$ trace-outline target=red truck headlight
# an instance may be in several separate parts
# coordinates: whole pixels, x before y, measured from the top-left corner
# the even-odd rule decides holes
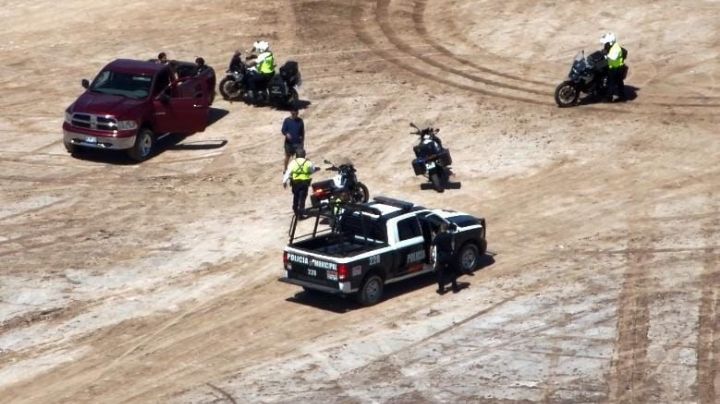
[[[117,129],[122,131],[129,130],[134,130],[138,128],[138,125],[136,121],[132,120],[121,120],[117,122]]]

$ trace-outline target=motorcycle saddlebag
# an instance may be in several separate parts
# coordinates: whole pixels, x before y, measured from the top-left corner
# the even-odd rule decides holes
[[[426,169],[425,165],[426,164],[418,159],[415,159],[412,161],[412,165],[415,175],[421,175],[425,174]]]
[[[289,82],[293,82],[297,81],[296,77],[299,71],[298,67],[298,63],[294,61],[287,61],[279,70],[281,75],[285,80]]]
[[[444,149],[440,154],[439,152],[438,158],[439,162],[444,166],[449,166],[452,164],[452,160],[449,149]]]

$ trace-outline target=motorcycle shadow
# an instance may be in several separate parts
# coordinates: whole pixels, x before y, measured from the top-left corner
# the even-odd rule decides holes
[[[291,104],[283,105],[277,105],[271,102],[264,100],[256,100],[245,98],[240,101],[248,105],[257,108],[263,108],[270,107],[276,110],[281,111],[290,111],[294,109],[302,110],[308,108],[312,103],[307,100],[299,100]]]
[[[603,97],[594,95],[589,95],[580,99],[577,104],[578,106],[587,105],[592,105],[599,104],[608,103]],[[638,96],[638,92],[640,88],[633,86],[629,85],[625,85],[625,101],[628,102],[635,100]]]
[[[463,186],[461,182],[449,182],[444,185],[443,190],[454,189],[459,189]],[[428,182],[420,184],[420,189],[423,190],[435,190],[435,189],[432,183]],[[436,191],[439,192],[443,192],[441,191]]]

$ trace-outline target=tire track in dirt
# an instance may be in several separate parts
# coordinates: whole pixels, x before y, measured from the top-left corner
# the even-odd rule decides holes
[[[720,366],[720,294],[717,289],[720,284],[720,257],[714,248],[709,247],[703,254],[703,265],[704,271],[701,277],[701,295],[699,311],[699,319],[697,343],[697,378],[696,382],[698,402],[702,404],[716,404],[720,398],[720,383],[718,370]],[[720,218],[717,218],[703,228],[703,234],[708,244],[712,244],[712,236],[720,230]]]
[[[415,75],[430,81],[474,93],[508,100],[541,105],[551,105],[549,104],[526,98],[513,96],[474,87],[469,85],[457,83],[453,81],[427,72],[420,68],[414,67],[412,63],[397,57],[388,52],[381,49],[371,35],[368,33],[363,20],[363,8],[356,5],[357,1],[353,6],[352,20],[351,25],[356,34],[357,38],[380,54],[384,60],[389,62],[394,66],[398,67]],[[385,20],[381,25],[385,27],[385,30],[389,29],[389,23]],[[405,53],[397,44],[393,43],[401,52]],[[401,42],[401,47],[409,48],[409,46]],[[387,38],[393,41],[398,42],[398,39]]]
[[[374,17],[375,21],[378,25],[386,38],[400,51],[411,56],[424,63],[439,69],[444,72],[448,72],[473,82],[515,91],[539,95],[547,96],[547,93],[483,78],[455,68],[449,67],[445,64],[439,62],[415,50],[399,37],[390,20],[390,13],[389,8],[391,0],[377,0]],[[550,103],[542,102],[537,100],[520,97],[477,88],[469,86],[462,86],[471,88],[476,92],[501,98],[538,104],[551,105]],[[429,73],[425,72],[421,75],[442,79]],[[418,32],[425,41],[428,41],[427,35]],[[456,86],[460,85],[453,82]]]
[[[610,402],[628,401],[633,402],[645,402],[648,398],[644,395],[645,373],[649,344],[648,333],[650,324],[650,299],[647,291],[653,288],[647,273],[652,256],[650,243],[642,238],[645,233],[636,220],[631,217],[628,230],[630,249],[631,253],[627,254],[627,266],[623,278],[623,284],[617,302],[617,338],[611,364],[610,384]],[[632,216],[646,217],[640,214]]]
[[[427,29],[424,18],[427,0],[415,0],[412,14],[412,18],[414,23],[415,29],[423,40],[429,44],[433,49],[437,50],[440,54],[457,61],[466,66],[470,66],[481,72],[497,76],[516,81],[543,86],[549,86],[547,82],[533,80],[507,73],[500,72],[478,64],[465,58],[460,57],[454,54],[445,47],[439,44],[435,39],[431,37]],[[551,93],[536,92],[539,94],[546,95]]]

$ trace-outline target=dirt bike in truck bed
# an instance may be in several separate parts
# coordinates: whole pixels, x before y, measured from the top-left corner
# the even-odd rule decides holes
[[[487,249],[485,220],[466,213],[440,209],[428,209],[408,202],[382,197],[375,197],[371,203],[344,205],[332,227],[318,230],[321,214],[316,215],[312,233],[304,236],[295,237],[297,221],[293,221],[290,232],[290,243],[286,246],[283,256],[285,275],[280,281],[303,287],[307,291],[318,291],[342,296],[354,295],[360,304],[367,306],[379,302],[382,298],[384,285],[434,271],[431,256],[431,236],[442,223],[447,223],[455,235],[456,253],[454,259],[459,270],[468,274],[474,270]]]

